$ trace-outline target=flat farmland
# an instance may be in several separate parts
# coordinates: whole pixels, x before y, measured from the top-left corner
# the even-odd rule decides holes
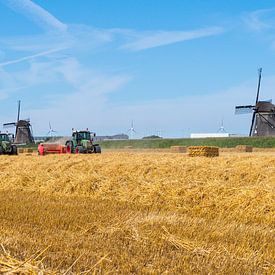
[[[0,156],[0,272],[28,273],[61,274],[123,274],[132,273],[145,274],[172,273],[191,274],[271,274],[275,272],[275,152],[237,153],[223,153],[218,158],[189,157],[184,154],[160,152],[132,152],[107,152],[100,155],[50,155],[42,157],[34,155]]]

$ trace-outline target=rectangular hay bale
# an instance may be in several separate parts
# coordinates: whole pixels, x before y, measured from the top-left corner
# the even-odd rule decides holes
[[[253,152],[253,147],[248,145],[239,145],[235,147],[238,152]]]
[[[33,153],[35,151],[31,148],[19,148],[17,149],[18,153],[22,153],[21,154],[23,153],[25,154],[29,153]]]
[[[19,148],[18,147],[17,152],[20,154],[24,153],[24,149],[23,148]]]
[[[208,157],[215,157],[219,156],[219,149],[218,147],[208,146],[191,146],[189,147],[188,148],[188,155],[191,157],[201,156]]]
[[[171,152],[176,153],[186,153],[187,152],[187,148],[183,146],[171,146],[170,148]]]

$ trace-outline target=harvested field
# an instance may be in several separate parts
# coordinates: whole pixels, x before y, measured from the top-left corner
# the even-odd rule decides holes
[[[275,152],[240,154],[225,154],[215,158],[191,158],[184,154],[162,153],[110,152],[99,155],[51,155],[40,157],[35,155],[1,156],[0,185],[0,271],[11,265],[10,269],[25,272],[37,272],[38,267],[47,274],[60,273],[106,273],[117,274],[136,273],[235,274],[271,274],[275,272]]]
[[[178,153],[186,153],[187,151],[187,147],[181,146],[171,146],[170,149],[171,152]]]
[[[240,145],[236,146],[236,151],[241,152],[253,152],[253,147],[252,146],[244,145]]]

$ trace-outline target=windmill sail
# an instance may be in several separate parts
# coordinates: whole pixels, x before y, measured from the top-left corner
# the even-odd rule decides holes
[[[5,128],[15,127],[17,123],[16,122],[12,122],[10,123],[4,123],[3,126]]]
[[[246,105],[244,106],[236,106],[235,109],[235,114],[243,114],[252,113],[254,110],[255,106],[250,105]]]

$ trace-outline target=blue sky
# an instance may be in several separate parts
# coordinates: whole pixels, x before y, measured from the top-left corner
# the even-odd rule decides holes
[[[89,1],[63,0],[0,0],[0,94],[1,106],[0,121],[5,122],[14,120],[16,116],[16,101],[22,99],[22,117],[30,117],[35,135],[43,135],[47,133],[49,120],[58,134],[70,134],[71,128],[91,128],[99,134],[110,134],[126,132],[133,119],[138,137],[160,132],[167,137],[176,137],[187,136],[192,132],[216,132],[223,118],[226,130],[232,133],[248,134],[250,115],[234,116],[234,106],[238,104],[250,104],[254,102],[257,79],[257,68],[263,66],[262,99],[274,98],[275,80],[275,8],[274,1],[230,1],[138,0],[93,0]]]

